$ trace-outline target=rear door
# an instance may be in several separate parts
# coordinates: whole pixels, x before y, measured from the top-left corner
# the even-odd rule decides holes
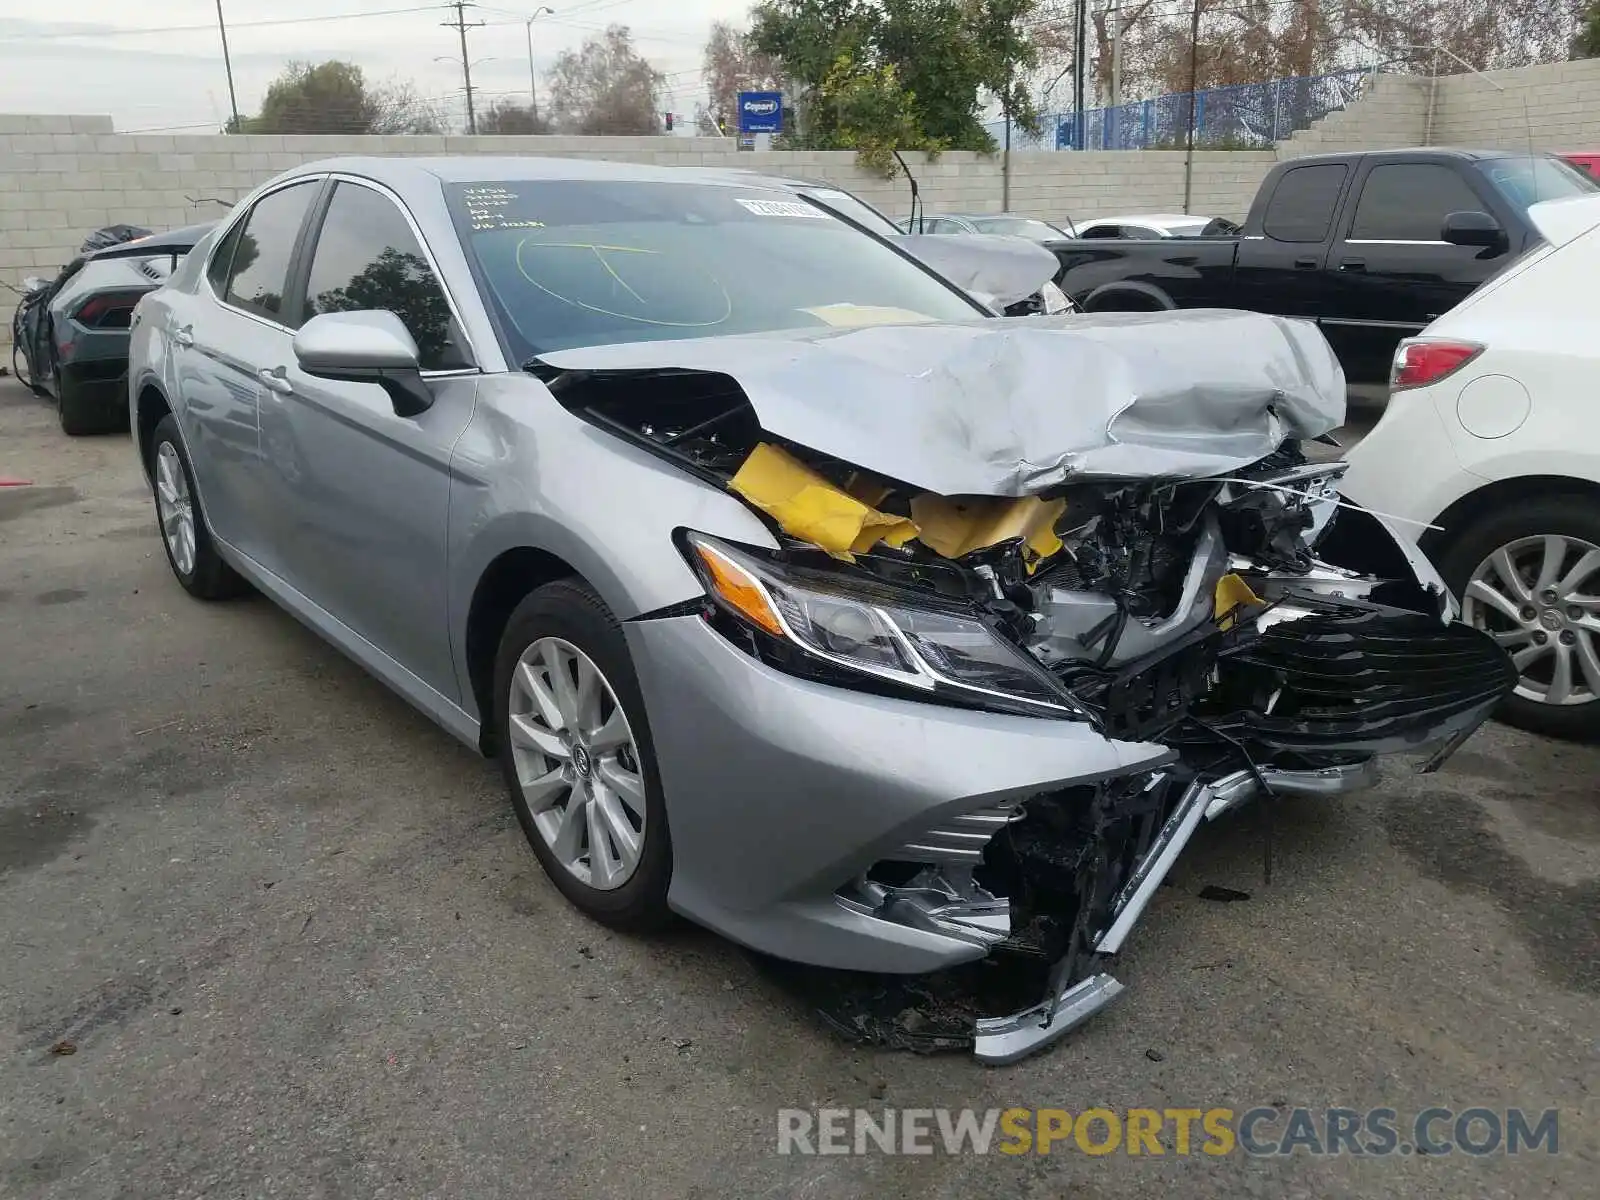
[[[472,415],[478,372],[453,307],[415,225],[397,197],[372,181],[337,176],[310,243],[297,325],[320,313],[384,309],[400,317],[418,346],[423,375],[435,402],[419,416],[399,417],[385,391],[375,383],[324,379],[301,372],[288,343],[270,367],[262,394],[262,441],[273,485],[274,541],[288,581],[302,594],[443,695],[455,699],[458,691],[448,640],[446,541],[450,453]]]
[[[1506,253],[1448,244],[1439,236],[1445,219],[1451,212],[1496,210],[1487,181],[1469,179],[1458,163],[1445,160],[1389,161],[1368,159],[1358,176],[1326,269],[1327,296],[1320,323],[1353,382],[1386,381],[1395,347],[1402,338],[1413,335],[1465,298],[1474,288],[1508,260]]]
[[[1307,163],[1288,167],[1269,183],[1271,194],[1257,199],[1261,219],[1247,222],[1247,233],[1239,240],[1231,304],[1244,309],[1277,315],[1313,318],[1324,310],[1325,288],[1323,274],[1338,208],[1349,182],[1351,163],[1344,161]]]
[[[324,183],[319,176],[280,187],[260,197],[217,243],[193,301],[177,314],[173,332],[177,387],[182,400],[184,431],[209,523],[218,537],[270,570],[278,570],[264,527],[270,510],[262,464],[258,416],[259,372],[288,353],[291,335],[282,312],[289,271],[305,222]]]

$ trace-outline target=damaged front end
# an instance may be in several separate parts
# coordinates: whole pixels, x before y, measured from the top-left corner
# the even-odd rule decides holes
[[[1308,462],[1303,446],[1343,420],[1342,377],[1300,328],[1268,318],[1174,319],[1021,331],[1009,321],[929,360],[912,355],[918,330],[857,330],[839,351],[886,373],[884,405],[909,411],[920,393],[926,411],[890,446],[818,415],[848,410],[834,394],[805,409],[780,402],[786,372],[810,370],[819,342],[708,353],[684,342],[654,368],[623,360],[538,364],[538,372],[567,409],[738,495],[767,521],[777,549],[735,545],[682,529],[679,549],[705,585],[704,619],[753,658],[817,682],[983,711],[1086,724],[1111,744],[1166,747],[1164,761],[1055,785],[1019,800],[958,813],[878,847],[833,892],[840,907],[969,946],[971,960],[1022,964],[1036,991],[1031,1002],[969,1009],[968,1041],[983,1062],[1010,1062],[1055,1041],[1122,990],[1107,968],[1197,827],[1251,798],[1334,795],[1374,783],[1379,755],[1421,750],[1431,771],[1482,722],[1515,681],[1508,658],[1488,637],[1456,621],[1454,602],[1424,560],[1380,518],[1340,499],[1341,465]],[[1042,387],[1042,365],[1078,366],[1095,399],[1062,382],[1056,400],[1017,398]],[[1195,330],[1217,344],[1183,361]],[[873,393],[856,387],[846,401],[870,409]],[[1084,410],[1103,413],[1087,435]]]

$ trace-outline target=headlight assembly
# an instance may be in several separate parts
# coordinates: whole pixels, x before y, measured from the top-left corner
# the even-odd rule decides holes
[[[1059,315],[1078,311],[1076,304],[1053,282],[1047,281],[1039,291],[1044,315]]]
[[[1085,712],[1047,671],[1001,635],[972,607],[868,580],[779,563],[758,552],[688,532],[682,540],[686,555],[721,614],[733,618],[753,649],[771,664],[841,685],[1023,715],[1078,718]]]

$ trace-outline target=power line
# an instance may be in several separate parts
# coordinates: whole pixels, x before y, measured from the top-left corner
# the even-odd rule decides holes
[[[0,33],[0,41],[90,40],[189,32],[210,32],[215,26],[209,24],[144,28],[134,27],[119,27],[94,31],[17,35]],[[428,5],[375,11],[332,14],[311,17],[270,19],[244,22],[233,22],[230,27],[234,29],[285,26],[362,19],[425,12],[434,12],[450,5]]]

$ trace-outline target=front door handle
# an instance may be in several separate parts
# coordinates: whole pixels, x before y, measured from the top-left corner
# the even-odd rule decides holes
[[[281,366],[273,369],[263,368],[258,371],[258,380],[270,390],[280,394],[293,394],[293,386],[286,376],[286,368]]]
[[[1317,268],[1319,264],[1319,260],[1315,258],[1299,258],[1294,261],[1294,268],[1298,270],[1313,270]]]
[[[1340,262],[1339,269],[1343,271],[1362,272],[1366,271],[1366,264],[1364,260],[1356,259],[1345,259]]]
[[[192,326],[185,326],[176,330],[173,335],[173,339],[176,344],[181,347],[188,348],[194,346],[194,339],[192,331]]]

